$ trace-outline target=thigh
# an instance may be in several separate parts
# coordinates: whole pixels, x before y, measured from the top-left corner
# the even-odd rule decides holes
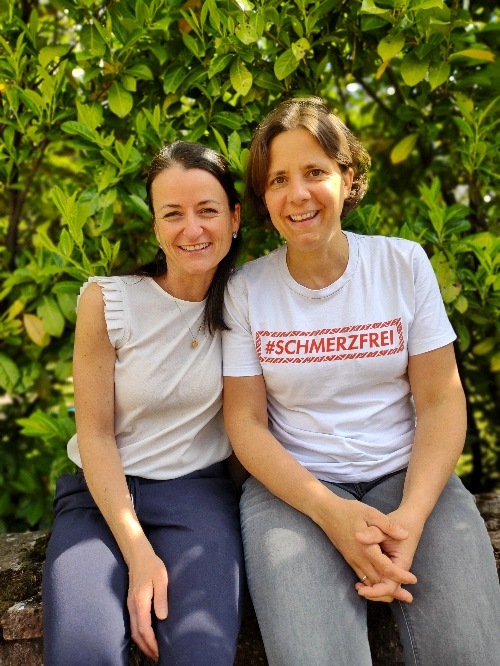
[[[155,505],[168,503],[168,509],[165,513],[165,525],[156,524],[147,528],[147,535],[157,555],[164,561],[169,578],[168,587],[168,618],[163,621],[153,620],[158,641],[161,666],[232,666],[235,658],[238,634],[241,622],[244,570],[237,497],[231,481],[197,478],[168,482],[167,498],[161,490],[161,485],[149,485],[146,498],[141,487],[140,513],[146,523]],[[161,496],[153,498],[158,489]]]
[[[446,486],[425,526],[414,560],[412,570],[418,578],[418,583],[410,588],[415,599],[412,605],[394,601],[392,607],[401,632],[407,666],[498,666],[500,658],[500,588],[491,543],[482,519],[475,505],[474,498],[463,486],[457,476],[453,474]],[[369,492],[363,500],[387,514],[400,504],[396,497],[401,496],[405,476],[396,475]]]
[[[55,505],[56,516],[43,570],[43,599],[45,666],[103,666],[124,666],[128,663],[129,633],[128,616],[126,610],[126,599],[128,587],[128,571],[115,540],[87,490],[82,476],[65,475],[59,479]]]
[[[354,666],[367,666],[371,664],[366,625],[366,603],[355,591],[356,575],[320,528],[306,516],[275,497],[255,479],[251,478],[245,484],[241,504],[242,531],[249,588],[257,615],[270,666]],[[352,499],[352,495],[329,484],[330,489],[346,499]]]

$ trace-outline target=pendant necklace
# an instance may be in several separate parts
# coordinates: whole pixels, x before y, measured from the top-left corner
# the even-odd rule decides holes
[[[192,331],[192,330],[187,321],[181,309],[177,300],[173,294],[170,294],[172,297],[182,318],[188,329],[192,338],[191,346],[195,350],[199,345],[197,338],[202,330],[204,322],[203,318],[201,323],[195,336]],[[170,293],[166,288],[166,274],[163,281],[165,285],[165,292]]]
[[[191,344],[192,348],[196,349],[199,345],[197,338],[202,330],[203,324],[203,320],[198,329],[196,336],[194,336],[192,330],[187,321],[178,303],[176,297],[172,296],[177,307],[181,315],[181,316],[190,332],[192,338],[192,342]]]

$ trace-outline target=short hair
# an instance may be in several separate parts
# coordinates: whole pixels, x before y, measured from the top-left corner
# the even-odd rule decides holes
[[[345,199],[341,215],[341,219],[356,208],[369,187],[367,173],[371,164],[370,156],[360,142],[336,115],[332,113],[323,101],[315,96],[284,101],[266,117],[258,127],[252,140],[245,178],[246,189],[245,198],[250,208],[261,216],[266,215],[267,211],[264,200],[270,157],[269,147],[272,140],[280,133],[300,128],[305,129],[316,139],[328,157],[336,160],[342,172],[352,167],[354,174],[350,195]]]

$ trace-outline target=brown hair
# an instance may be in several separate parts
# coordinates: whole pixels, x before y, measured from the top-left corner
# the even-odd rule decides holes
[[[284,101],[264,119],[255,132],[250,149],[250,153],[245,176],[246,188],[245,197],[252,210],[262,215],[267,215],[267,210],[264,200],[269,164],[269,146],[274,137],[283,132],[301,128],[306,129],[318,142],[329,158],[335,159],[344,173],[350,167],[355,171],[350,195],[345,200],[341,215],[341,219],[357,207],[368,188],[367,172],[371,164],[370,156],[359,141],[336,115],[332,113],[320,98],[310,97]]]
[[[154,223],[154,212],[151,193],[153,182],[160,173],[176,165],[186,169],[202,169],[213,175],[218,181],[227,195],[230,210],[234,212],[239,199],[228,164],[224,158],[215,151],[198,143],[182,141],[177,142],[164,146],[154,158],[149,169],[146,185],[148,202]],[[221,260],[206,295],[203,324],[211,335],[219,330],[228,330],[223,315],[223,308],[225,289],[230,276],[234,270],[242,243],[241,231],[238,230],[236,238],[233,238],[228,254]],[[160,246],[153,261],[140,267],[130,274],[154,277],[161,277],[168,269],[164,252]]]

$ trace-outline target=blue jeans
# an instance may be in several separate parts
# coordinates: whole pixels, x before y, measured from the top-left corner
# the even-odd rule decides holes
[[[248,583],[260,626],[270,666],[368,666],[372,664],[367,635],[366,602],[354,589],[357,576],[321,529],[309,518],[277,498],[255,479],[246,480],[240,504],[242,528]],[[464,487],[456,475],[452,475],[425,526],[412,566],[419,583],[409,586],[414,597],[413,604],[394,601],[391,608],[398,625],[407,666],[500,666],[500,588],[491,543],[473,497]],[[323,484],[337,495],[348,500],[356,499],[374,507],[386,514],[396,509],[401,500],[406,470],[367,484]]]
[[[244,579],[243,559],[239,522],[237,493],[222,464],[217,464],[174,480],[155,481],[134,477],[126,477],[138,518],[157,555],[164,561],[169,576],[168,589],[169,616],[160,622],[153,617],[153,625],[159,646],[159,665],[165,666],[233,666],[241,617]],[[59,477],[54,507],[56,516],[43,573],[43,590],[45,666],[127,666],[130,641],[129,621],[126,604],[128,589],[128,570],[114,538],[88,490],[82,473]]]

